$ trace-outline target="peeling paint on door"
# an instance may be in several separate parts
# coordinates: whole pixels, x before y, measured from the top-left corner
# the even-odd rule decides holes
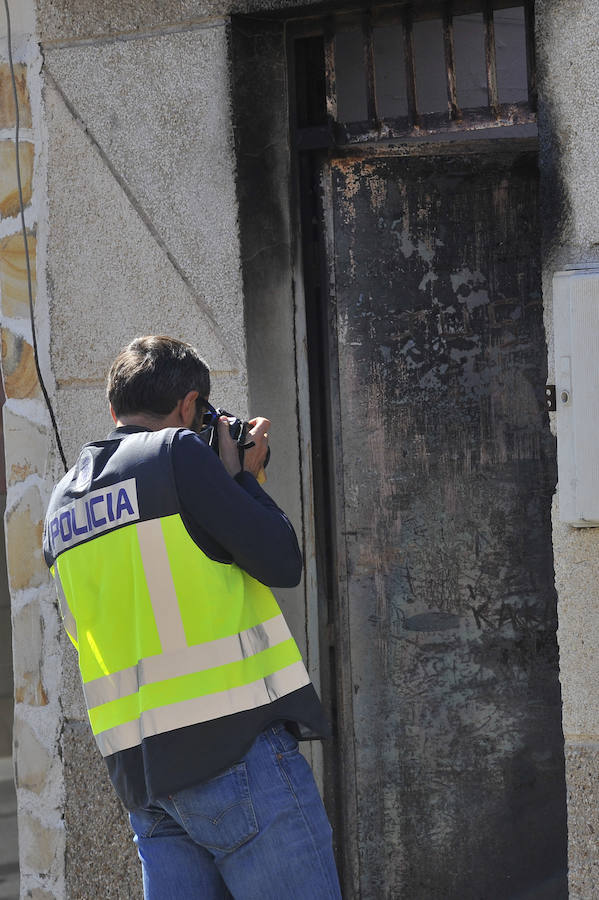
[[[555,484],[555,450],[544,405],[546,354],[540,287],[535,155],[509,151],[488,155],[334,160],[325,174],[332,199],[336,326],[341,427],[336,445],[345,501],[345,534],[340,547],[349,573],[341,594],[349,609],[352,683],[344,685],[342,699],[354,723],[360,883],[355,887],[362,898],[466,898],[566,897],[565,797],[550,519],[550,506]]]

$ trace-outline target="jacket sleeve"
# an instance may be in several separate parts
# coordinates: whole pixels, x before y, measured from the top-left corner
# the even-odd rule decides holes
[[[251,474],[243,471],[234,479],[227,473],[219,458],[196,433],[181,430],[173,443],[173,465],[177,490],[185,516],[224,549],[239,566],[258,580],[271,587],[292,587],[299,583],[302,571],[302,559],[295,533],[287,517]]]

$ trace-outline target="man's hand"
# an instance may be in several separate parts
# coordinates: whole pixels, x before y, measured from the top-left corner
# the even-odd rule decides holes
[[[217,423],[218,433],[218,446],[220,458],[227,472],[233,477],[241,471],[241,466],[237,444],[230,435],[229,426],[229,420],[224,416],[220,416]]]
[[[253,418],[248,422],[252,426],[247,436],[247,443],[253,441],[255,446],[245,451],[243,468],[257,478],[265,463],[268,449],[268,434],[271,424],[270,420],[262,417]]]
[[[246,443],[254,442],[254,446],[245,451],[243,468],[257,478],[259,473],[264,466],[268,448],[268,433],[271,423],[267,418],[258,417],[248,421],[251,427],[246,436]],[[241,471],[237,444],[231,437],[229,430],[229,421],[225,416],[221,416],[217,424],[218,430],[219,455],[227,472],[233,477]]]

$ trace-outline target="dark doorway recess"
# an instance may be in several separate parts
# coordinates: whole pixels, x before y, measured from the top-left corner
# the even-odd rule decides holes
[[[255,254],[248,254],[244,272],[248,324],[266,284],[289,278],[305,302],[310,390],[322,683],[336,738],[325,746],[325,797],[335,828],[339,861],[346,898],[430,900],[560,900],[567,897],[566,809],[550,511],[556,478],[555,450],[544,402],[546,354],[541,295],[536,142],[516,131],[495,140],[462,140],[455,120],[437,127],[453,138],[434,141],[423,134],[385,139],[380,130],[339,129],[335,116],[335,22],[330,18],[298,25],[243,19],[233,21],[242,247],[252,245],[274,214],[290,252],[257,271]],[[289,97],[291,129],[285,141],[280,120]],[[280,78],[282,59],[289,68],[288,96]],[[258,147],[273,155],[260,167]],[[489,34],[489,5],[485,6],[483,23]]]

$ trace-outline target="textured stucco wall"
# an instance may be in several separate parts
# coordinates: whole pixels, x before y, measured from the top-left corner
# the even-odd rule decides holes
[[[213,393],[239,412],[245,411],[244,335],[228,88],[226,33],[222,19],[200,28],[134,40],[45,50],[46,100],[49,148],[48,192],[50,212],[48,269],[52,284],[51,323],[52,358],[59,390],[59,411],[64,428],[70,462],[84,435],[103,433],[108,423],[103,395],[105,374],[116,349],[136,334],[162,332],[185,338],[196,344],[213,371]]]
[[[309,0],[301,4],[294,0],[121,0],[48,0],[37,0],[40,34],[44,46],[76,40],[94,40],[119,36],[123,38],[139,33],[173,30],[199,23],[211,18],[235,13],[244,14],[271,10],[280,11],[289,10],[295,12],[300,7],[321,3],[321,0]],[[329,6],[348,6],[346,0],[334,0]]]
[[[135,334],[166,333],[194,342],[212,369],[212,397],[241,415],[247,412],[245,346],[229,91],[227,29],[221,18],[165,31],[158,29],[125,41],[108,38],[83,43],[58,40],[50,46],[43,42],[45,22],[42,8],[40,19],[44,57],[44,95],[47,133],[49,222],[46,267],[50,291],[50,354],[56,382],[56,409],[69,464],[73,464],[79,446],[90,437],[103,437],[110,427],[104,394],[105,373],[117,350]],[[139,869],[124,812],[113,793],[87,725],[74,655],[63,636],[63,690],[64,723],[61,746],[64,763],[66,844],[65,889],[68,898],[141,896]],[[121,4],[110,4],[119,13]]]
[[[599,145],[595,134],[599,113],[599,8],[595,0],[537,0],[537,39],[540,100],[539,121],[545,233],[544,248],[544,295],[549,354],[549,382],[554,383],[552,304],[552,275],[567,265],[599,261],[599,186],[595,174],[599,166]],[[553,537],[556,583],[559,599],[559,640],[568,797],[569,862],[570,896],[575,900],[587,900],[599,896],[599,814],[595,796],[599,768],[599,529],[578,530],[558,521],[559,486],[555,503]]]

